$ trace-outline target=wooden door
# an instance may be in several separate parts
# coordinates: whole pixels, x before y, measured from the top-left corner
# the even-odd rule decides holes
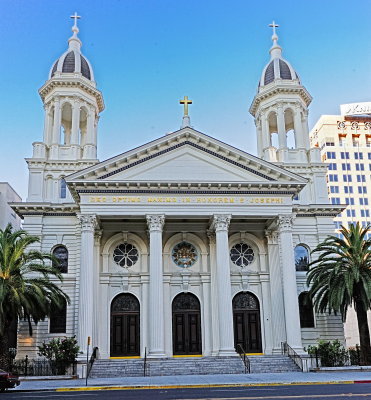
[[[111,308],[111,357],[121,357],[136,356],[140,355],[140,319],[139,302],[134,296],[127,294],[123,295],[119,295],[113,300]]]
[[[233,300],[234,337],[236,350],[240,352],[241,348],[247,353],[261,353],[262,351],[259,304],[257,298],[253,295],[249,293],[238,293]]]
[[[202,353],[201,328],[200,307],[198,299],[194,295],[182,293],[175,298],[173,302],[173,355],[194,355]]]

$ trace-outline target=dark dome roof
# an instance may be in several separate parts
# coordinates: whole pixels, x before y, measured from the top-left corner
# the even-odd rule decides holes
[[[267,65],[263,70],[262,77],[259,83],[259,87],[267,85],[271,83],[276,79],[289,80],[299,80],[298,76],[290,64],[285,60],[281,58],[273,58]]]
[[[69,50],[61,56],[54,64],[51,70],[49,78],[52,78],[57,72],[62,73],[81,73],[83,77],[93,81],[93,75],[91,66],[87,59],[77,50]]]

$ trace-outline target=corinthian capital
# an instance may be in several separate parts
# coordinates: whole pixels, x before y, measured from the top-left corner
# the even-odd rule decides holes
[[[268,243],[269,244],[278,244],[278,232],[274,230],[266,230],[265,233]]]
[[[294,216],[292,215],[279,215],[278,220],[278,224],[280,232],[281,231],[291,231],[294,218]]]
[[[165,221],[165,216],[163,215],[147,215],[146,217],[147,221],[148,229],[149,227],[149,232],[155,231],[159,231],[162,232]]]
[[[98,225],[96,216],[95,215],[81,214],[77,216],[80,222],[82,230],[89,230],[94,231],[95,227]]]
[[[228,231],[229,226],[231,218],[231,215],[220,214],[216,214],[213,216],[213,220],[211,225],[211,229],[214,229],[216,232],[221,231]]]

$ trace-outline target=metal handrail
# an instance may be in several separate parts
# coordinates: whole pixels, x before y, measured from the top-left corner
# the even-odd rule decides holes
[[[246,354],[245,350],[243,348],[240,344],[237,344],[236,348],[237,352],[241,358],[244,364],[245,368],[245,372],[246,374],[251,372],[250,363],[250,361]]]
[[[145,347],[144,359],[143,368],[143,375],[144,377],[147,376],[147,348]]]
[[[89,377],[91,370],[93,366],[94,362],[95,361],[97,357],[98,347],[94,347],[94,348],[89,361],[87,367],[87,373],[86,380]]]
[[[286,355],[294,361],[296,365],[300,368],[302,372],[308,372],[308,357],[303,356],[299,355],[296,351],[289,346],[287,342],[281,342],[281,346],[282,354]]]

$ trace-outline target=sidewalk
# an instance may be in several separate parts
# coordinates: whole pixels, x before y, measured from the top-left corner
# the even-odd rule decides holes
[[[224,375],[188,375],[145,377],[94,378],[88,379],[88,387],[85,386],[85,379],[63,380],[44,380],[22,381],[20,385],[15,390],[27,391],[80,390],[128,389],[172,388],[187,387],[240,386],[276,385],[293,384],[312,384],[361,383],[371,383],[371,372],[348,372],[326,373],[312,373],[292,372],[290,373],[283,373]]]

